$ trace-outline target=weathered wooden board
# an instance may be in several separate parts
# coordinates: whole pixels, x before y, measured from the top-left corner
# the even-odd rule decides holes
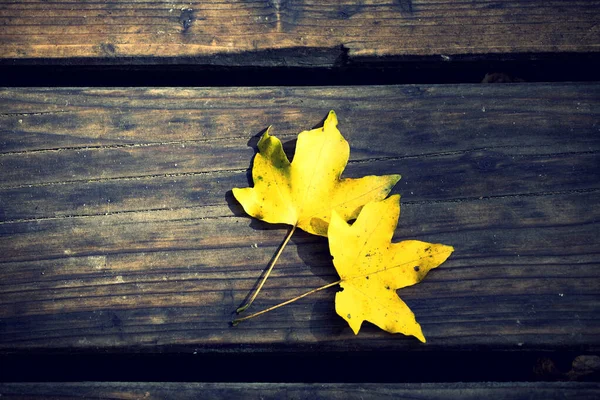
[[[148,0],[118,0],[97,2],[28,0],[0,2],[0,57],[5,60],[84,60],[104,63],[185,63],[189,64],[328,67],[344,64],[348,61],[359,62],[361,57],[392,56],[437,55],[445,58],[461,54],[552,52],[597,52],[600,48],[600,4],[597,0],[561,1],[498,0],[473,2],[454,0],[440,2],[424,0],[359,0],[345,1],[299,0],[187,1],[183,3]]]
[[[199,352],[236,348],[266,351],[282,346],[291,351],[310,345],[313,351],[369,350],[567,349],[597,353],[600,343],[599,207],[600,187],[599,85],[543,85],[519,84],[332,88],[144,89],[8,89],[0,92],[0,219],[0,350],[6,352],[42,349],[118,350],[168,352],[175,346]],[[247,218],[229,192],[232,187],[248,185],[247,173],[257,135],[271,123],[292,151],[296,132],[317,125],[331,107],[339,113],[340,127],[353,148],[346,176],[400,172],[404,177],[393,192],[403,194],[403,209],[395,240],[412,238],[454,245],[457,250],[447,263],[430,274],[422,284],[399,291],[422,325],[429,344],[383,333],[367,323],[357,338],[333,310],[333,288],[233,328],[228,325],[234,310],[244,300],[286,233],[285,226],[270,226]],[[336,279],[325,240],[297,232],[253,308],[259,310]]]
[[[497,399],[562,399],[566,398],[589,399],[596,399],[600,393],[600,385],[596,383],[552,383],[548,382],[534,383],[485,383],[421,384],[331,384],[217,383],[170,383],[166,382],[148,383],[143,382],[120,383],[0,383],[0,393],[3,398],[13,399],[26,397],[30,399],[41,398],[79,399],[87,396],[97,399],[130,399],[134,398],[155,399],[212,399],[233,398],[256,399],[290,399],[305,398],[340,399],[379,399],[383,397],[421,399],[478,399],[490,397]]]

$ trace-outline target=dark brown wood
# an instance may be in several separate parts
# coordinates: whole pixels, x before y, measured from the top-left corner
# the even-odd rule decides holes
[[[64,349],[169,352],[174,348],[211,352],[243,347],[252,352],[282,348],[292,351],[310,344],[313,352],[384,349],[388,351],[501,349],[600,351],[600,276],[598,272],[600,201],[600,137],[598,133],[600,85],[548,84],[515,84],[333,88],[125,89],[7,89],[0,92],[2,143],[0,158],[0,348],[2,352]],[[366,323],[357,337],[333,311],[334,288],[232,328],[228,324],[235,309],[243,301],[287,232],[284,226],[271,226],[248,218],[231,196],[230,188],[248,186],[247,173],[257,135],[270,124],[292,151],[296,132],[317,125],[331,107],[338,112],[341,130],[353,148],[346,175],[400,173],[404,176],[393,192],[402,194],[402,212],[395,240],[414,238],[453,245],[457,252],[422,283],[398,292],[414,311],[429,342],[423,346],[413,339],[387,334]],[[299,232],[294,237],[253,308],[259,310],[336,279],[325,240]]]
[[[596,383],[552,383],[548,382],[532,383],[464,383],[402,384],[294,384],[258,383],[169,383],[165,382],[149,383],[143,382],[121,383],[0,383],[0,393],[3,398],[13,399],[22,398],[33,399],[37,398],[52,399],[79,399],[83,397],[92,397],[96,399],[195,399],[199,398],[208,399],[236,398],[255,399],[307,398],[338,399],[379,399],[383,397],[421,399],[479,399],[489,397],[497,399],[562,399],[566,398],[589,399],[597,399],[600,392],[600,385]]]
[[[227,65],[330,67],[367,57],[372,61],[381,56],[437,56],[448,61],[455,55],[506,53],[597,52],[599,48],[600,3],[596,0],[558,1],[503,0],[478,2],[393,0],[381,1],[264,0],[175,2],[120,0],[94,2],[29,0],[0,2],[0,58],[7,60],[93,60],[98,63],[171,63]]]

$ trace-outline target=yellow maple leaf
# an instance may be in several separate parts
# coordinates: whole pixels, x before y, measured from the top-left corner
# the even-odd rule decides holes
[[[385,200],[365,205],[357,219],[351,226],[334,211],[329,225],[328,234],[330,250],[333,257],[333,263],[341,278],[339,283],[343,291],[337,293],[335,301],[336,312],[347,321],[354,333],[358,334],[362,324],[366,320],[389,332],[415,336],[421,341],[426,342],[421,329],[411,309],[397,295],[396,290],[420,282],[431,269],[435,268],[445,261],[453,251],[453,247],[440,244],[434,244],[413,240],[391,243],[400,212],[399,196],[395,195]]]
[[[258,142],[259,153],[255,156],[252,169],[254,188],[233,188],[232,193],[248,214],[258,219],[271,223],[281,223],[291,225],[292,227],[270,264],[255,292],[245,304],[237,309],[238,314],[250,306],[261,289],[285,246],[297,227],[311,234],[326,236],[329,221],[333,209],[346,221],[356,218],[364,204],[385,198],[400,178],[400,175],[368,176],[356,179],[340,177],[349,159],[349,145],[337,128],[338,121],[334,111],[330,111],[324,123],[323,127],[301,132],[298,137],[294,158],[291,163],[285,154],[280,140],[270,134],[270,127]]]
[[[333,209],[346,221],[356,218],[365,203],[384,199],[400,178],[400,175],[368,176],[358,179],[340,178],[349,158],[349,145],[337,128],[337,118],[334,110],[330,112],[322,127],[299,133],[293,161],[289,161],[283,150],[280,140],[270,134],[270,127],[258,142],[259,153],[255,157],[252,169],[254,188],[233,188],[233,194],[248,214],[258,219],[271,223],[282,223],[297,227],[311,234],[326,236],[328,223]]]

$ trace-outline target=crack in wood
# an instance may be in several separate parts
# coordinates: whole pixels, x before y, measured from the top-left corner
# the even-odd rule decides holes
[[[107,256],[114,255],[122,256],[123,255],[131,255],[148,254],[166,252],[170,253],[177,252],[193,251],[212,250],[225,250],[238,249],[241,247],[246,247],[246,244],[242,245],[235,245],[219,244],[214,246],[206,245],[201,245],[194,247],[185,247],[153,248],[150,247],[141,249],[124,249],[114,250],[86,251],[79,252],[75,254],[59,254],[47,255],[42,258],[27,257],[8,260],[4,259],[0,259],[0,265],[5,264],[38,261],[46,261],[64,259],[75,257]],[[184,222],[188,221],[193,222],[200,220],[210,218],[191,218],[177,220]],[[242,218],[233,215],[225,218]]]
[[[87,214],[75,214],[47,217],[26,218],[0,221],[0,225],[19,223],[37,222],[70,219],[80,219],[115,216],[127,214],[137,214],[155,212],[173,212],[198,209],[202,209],[212,207],[224,207],[228,206],[225,203],[221,204],[213,204],[197,206],[156,208],[135,210],[125,210],[109,212],[103,212]],[[193,221],[226,218],[240,218],[239,216],[232,214],[225,214],[223,215],[200,216],[192,218],[175,218],[169,220],[171,221]]]
[[[218,175],[226,173],[230,173],[234,174],[241,173],[246,173],[249,169],[232,169],[228,170],[204,171],[179,173],[157,174],[134,176],[104,178],[100,178],[80,180],[59,181],[17,185],[11,186],[0,186],[0,190],[8,190],[26,188],[43,187],[64,185],[84,183],[92,183],[114,181],[128,181],[161,178],[171,178],[195,176],[203,176]]]
[[[470,149],[443,152],[425,153],[413,155],[368,158],[357,160],[350,160],[347,164],[358,164],[375,162],[425,158],[431,158],[467,154],[477,152],[488,152],[500,149],[510,150],[515,149],[521,150],[528,147],[538,149],[542,147],[554,147],[554,145],[542,145],[528,146],[519,146],[507,145],[486,147]],[[538,158],[559,156],[572,155],[583,155],[596,154],[600,153],[600,150],[591,150],[587,151],[580,151],[540,154],[514,154],[509,156],[514,157],[534,157]]]
[[[57,181],[15,185],[9,186],[0,186],[0,190],[40,187],[81,183],[88,183],[114,181],[118,181],[137,180],[159,178],[189,176],[198,176],[227,173],[246,173],[249,169],[222,169],[210,171],[202,171],[179,173],[157,174],[130,176],[102,178],[95,178],[79,180]],[[384,157],[376,157],[354,160],[349,160],[348,165],[354,165],[385,161],[390,161],[451,156],[479,152],[493,151],[499,149],[518,149],[522,150],[525,146],[517,146],[508,145],[504,146],[497,146],[442,152],[426,153],[422,154],[398,156]],[[600,154],[600,150],[591,150],[587,151],[578,151],[543,154],[515,154],[510,156],[519,158],[528,157],[533,157],[537,158],[578,155],[587,155]],[[104,146],[98,149],[128,148],[135,147],[150,147],[154,146],[180,144],[189,142],[168,142],[170,143],[129,145],[124,145]],[[552,147],[552,145],[537,145],[531,147],[535,148],[546,147]],[[0,156],[4,155],[15,154],[15,152],[0,154]],[[63,151],[56,148],[56,150],[42,150],[45,151]],[[79,148],[79,151],[86,150],[86,148]],[[26,152],[41,152],[36,150]]]
[[[234,140],[246,140],[250,138],[247,136],[231,136],[233,137],[217,138],[195,139],[188,140],[159,142],[137,143],[131,143],[107,145],[88,145],[80,147],[75,146],[71,147],[65,147],[17,151],[5,152],[0,152],[0,157],[5,156],[36,154],[48,152],[79,151],[93,151],[128,148],[138,148],[164,146],[192,144],[200,143],[223,142]]]
[[[472,197],[468,197],[452,199],[434,200],[403,201],[401,201],[401,205],[418,205],[433,204],[456,203],[465,202],[482,201],[498,199],[517,198],[553,196],[575,194],[600,192],[600,188],[588,188],[586,189],[579,189],[560,191],[550,191],[530,193],[523,193],[513,194]]]
[[[31,116],[48,115],[66,113],[71,113],[75,111],[69,110],[58,110],[56,111],[51,111],[35,112],[13,113],[0,113],[0,117],[5,117],[24,116]]]

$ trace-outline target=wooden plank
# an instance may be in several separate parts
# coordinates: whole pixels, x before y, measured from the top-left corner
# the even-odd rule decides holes
[[[240,165],[234,170],[172,172],[165,175],[157,167],[155,154],[149,152],[144,158],[145,163],[127,165],[133,175],[115,178],[81,175],[76,178],[40,183],[30,183],[36,176],[22,173],[42,165],[65,165],[61,163],[49,164],[26,163],[33,157],[24,157],[17,165],[23,165],[22,171],[13,170],[26,180],[24,183],[10,182],[0,189],[1,210],[0,221],[31,220],[36,219],[101,215],[125,212],[168,210],[190,208],[206,217],[227,216],[231,211],[225,206],[233,202],[229,189],[248,186],[248,178],[243,165],[252,157],[249,153],[246,160],[239,159]],[[538,193],[594,190],[597,186],[597,170],[598,158],[596,154],[581,153],[541,156],[537,155],[516,155],[511,152],[469,151],[459,154],[427,156],[396,160],[373,160],[351,163],[346,170],[346,176],[355,177],[391,170],[400,171],[404,176],[396,192],[402,193],[404,201],[419,202],[428,200],[451,201],[464,198],[471,199],[474,192],[480,197],[517,196],[530,191]],[[442,174],[432,176],[430,168],[438,168],[458,175],[466,169],[461,185]],[[81,162],[56,172],[60,174],[69,174],[73,169],[86,170],[85,158],[74,155]],[[171,166],[181,160],[181,155],[175,147],[168,157],[173,158]],[[87,170],[91,173],[103,173],[105,166],[112,164],[91,163],[103,167]],[[155,174],[137,176],[144,168],[155,169]],[[480,187],[485,177],[494,174],[494,180],[485,182],[485,194]],[[560,173],[566,170],[576,171],[575,176]],[[121,163],[113,172],[118,172]]]
[[[333,109],[338,112],[344,133],[353,146],[353,154],[375,148],[369,156],[384,155],[386,137],[378,133],[382,130],[393,130],[400,140],[410,140],[411,145],[398,150],[405,156],[429,153],[431,141],[446,151],[494,147],[506,144],[503,132],[508,132],[520,146],[534,147],[542,140],[569,149],[595,137],[588,137],[589,129],[598,119],[597,99],[600,91],[598,84],[514,84],[510,85],[438,85],[364,86],[357,88],[298,87],[244,88],[32,88],[4,89],[0,91],[0,120],[2,131],[0,139],[0,154],[38,150],[56,150],[75,148],[86,150],[97,147],[154,146],[173,144],[194,144],[210,141],[222,143],[234,140],[247,140],[273,124],[275,134],[290,138],[300,130],[310,128],[324,118],[326,110]],[[465,122],[472,128],[464,130]],[[464,143],[473,143],[469,148]]]
[[[323,1],[319,0],[269,1],[192,1],[180,4],[154,0],[115,0],[108,2],[48,1],[31,0],[27,1],[4,1],[0,3],[0,53],[3,60],[63,60],[120,64],[137,63],[172,63],[226,65],[329,67],[351,62],[360,62],[361,57],[398,56],[437,56],[447,57],[464,54],[551,52],[597,52],[600,48],[598,24],[600,14],[597,0],[531,2],[526,0],[507,0],[468,2],[457,0],[437,2],[425,0],[375,1]]]
[[[600,392],[600,385],[596,383],[580,383],[574,382],[472,383],[376,384],[333,384],[253,383],[211,383],[125,382],[73,383],[0,383],[0,393],[4,399],[27,398],[44,398],[77,399],[88,396],[98,399],[129,399],[133,398],[164,399],[195,399],[201,397],[205,399],[237,398],[254,399],[308,398],[337,399],[379,399],[383,397],[422,399],[478,399],[489,397],[500,399],[562,399],[566,398],[597,399]]]
[[[333,312],[333,289],[234,328],[227,327],[232,312],[243,300],[284,235],[285,230],[252,229],[244,217],[198,218],[188,211],[114,215],[107,218],[73,218],[2,225],[2,253],[6,260],[2,265],[2,348],[9,349],[38,347],[61,348],[65,347],[104,348],[174,344],[217,348],[221,345],[243,344],[271,346],[277,344],[312,344],[342,350],[348,347],[402,349],[417,345],[413,341],[385,334],[367,325],[357,338]],[[454,204],[440,203],[425,206],[405,205],[397,239],[412,238],[449,243],[460,249],[456,256],[420,286],[404,289],[400,294],[414,310],[432,346],[425,349],[479,346],[544,348],[580,346],[593,352],[599,345],[597,253],[597,212],[579,216],[588,204],[597,204],[599,194],[556,196],[554,202],[517,199]],[[257,309],[269,306],[336,279],[329,263],[326,241],[298,234],[256,305]],[[562,217],[552,213],[554,205],[571,210]]]
[[[439,350],[514,349],[598,351],[600,340],[598,253],[599,189],[598,85],[526,85],[463,86],[272,89],[133,89],[12,89],[1,92],[5,111],[0,127],[8,139],[0,159],[2,171],[0,241],[0,349],[5,352],[38,349],[122,350],[173,351],[174,346],[200,352],[228,351],[231,347],[263,352],[281,346],[291,351],[309,345],[321,352],[374,349],[435,351]],[[385,334],[367,323],[357,338],[333,310],[333,288],[234,328],[228,326],[233,310],[243,301],[284,236],[285,228],[249,220],[228,192],[232,187],[248,185],[246,171],[254,151],[247,141],[275,121],[286,142],[322,118],[330,107],[339,110],[340,127],[354,147],[347,176],[400,172],[405,176],[395,190],[403,195],[403,210],[395,240],[412,238],[455,245],[456,253],[421,284],[399,293],[415,312],[429,343],[423,346],[411,339]],[[297,233],[255,305],[257,311],[335,279],[325,239]],[[129,101],[131,106],[121,109],[122,119],[140,121],[126,130],[101,119]],[[55,112],[69,98],[74,108],[68,120]],[[162,130],[171,118],[179,118],[180,129]],[[146,123],[144,117],[153,113],[161,117]],[[191,104],[202,107],[187,111]]]
[[[5,201],[0,220],[52,217],[165,208],[189,207],[201,204],[225,204],[215,180],[224,188],[246,185],[245,171],[254,152],[255,139],[248,139],[273,124],[275,134],[286,140],[321,120],[328,107],[338,110],[342,130],[352,146],[351,161],[347,171],[350,177],[397,167],[404,176],[402,195],[409,201],[461,197],[466,189],[442,178],[433,180],[421,163],[426,162],[452,169],[467,162],[480,176],[500,171],[504,184],[500,185],[489,183],[487,196],[521,193],[533,184],[538,192],[545,190],[550,170],[575,169],[578,175],[557,174],[553,190],[569,190],[595,187],[596,157],[588,151],[598,146],[599,136],[590,134],[599,117],[596,105],[600,90],[597,85],[516,85],[500,88],[475,85],[449,86],[363,87],[359,90],[339,89],[152,89],[108,90],[86,89],[21,89],[0,91],[2,139],[0,150],[3,173],[0,177],[0,195]],[[382,131],[393,133],[395,145],[392,149]],[[524,181],[514,182],[514,174],[524,177]],[[581,153],[574,159],[568,153]]]

